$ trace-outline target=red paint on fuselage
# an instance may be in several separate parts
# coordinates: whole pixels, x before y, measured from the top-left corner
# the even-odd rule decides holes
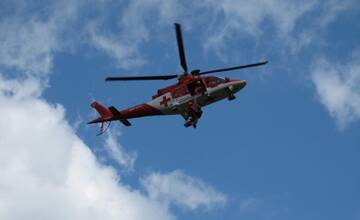
[[[152,95],[152,99],[156,99],[156,98],[165,94],[169,92],[172,94],[173,98],[176,98],[185,95],[189,94],[190,92],[187,87],[190,83],[198,81],[201,81],[205,88],[210,88],[215,87],[219,84],[227,81],[227,80],[222,79],[214,76],[209,76],[203,77],[199,76],[195,76],[188,74],[184,75],[182,75],[177,83],[160,89],[158,91],[153,97]],[[236,80],[232,80],[228,79],[228,81],[234,81],[238,81]]]
[[[130,108],[123,110],[120,112],[122,116],[123,117],[128,119],[132,118],[136,118],[140,117],[158,115],[162,115],[162,112],[156,108],[153,107],[145,103],[144,104],[140,104]]]

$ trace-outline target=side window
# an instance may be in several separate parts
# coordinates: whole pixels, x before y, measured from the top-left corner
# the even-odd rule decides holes
[[[186,86],[181,86],[174,90],[172,94],[173,98],[177,98],[185,95],[189,93],[188,88],[187,90]]]
[[[212,88],[213,87],[214,87],[219,84],[217,80],[217,78],[213,77],[207,77],[205,81],[208,86]]]
[[[187,84],[187,87],[191,95],[200,94],[198,93],[202,93],[207,90],[206,89],[204,83],[200,80],[197,80],[193,81]]]
[[[220,78],[216,78],[216,83],[217,85],[223,83],[224,81],[224,80]]]

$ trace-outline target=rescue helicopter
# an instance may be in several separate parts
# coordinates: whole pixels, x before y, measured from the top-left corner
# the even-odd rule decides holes
[[[209,74],[255,67],[267,64],[269,61],[265,61],[249,64],[212,70],[204,71],[197,69],[191,70],[189,73],[186,59],[181,28],[180,24],[175,23],[175,28],[180,64],[183,70],[182,74],[160,75],[130,76],[123,76],[107,77],[105,81],[161,80],[166,80],[177,79],[177,82],[166,87],[159,89],[150,101],[122,110],[118,110],[115,106],[105,107],[95,100],[91,105],[101,115],[87,124],[101,123],[100,131],[99,135],[105,132],[112,121],[118,121],[127,126],[132,126],[128,119],[151,116],[170,115],[180,115],[185,119],[184,126],[196,128],[197,124],[203,113],[202,107],[224,99],[232,100],[236,99],[235,94],[241,90],[246,86],[246,81],[239,79],[222,78],[215,76]]]

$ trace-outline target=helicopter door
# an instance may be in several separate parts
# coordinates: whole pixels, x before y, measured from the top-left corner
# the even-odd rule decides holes
[[[188,89],[191,95],[194,96],[194,95],[204,93],[206,90],[206,88],[204,84],[201,79],[197,79],[199,80],[196,80],[187,84]]]

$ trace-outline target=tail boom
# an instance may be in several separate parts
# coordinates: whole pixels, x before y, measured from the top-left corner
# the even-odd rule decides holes
[[[109,109],[114,116],[114,117],[118,118],[120,122],[124,124],[126,126],[131,126],[131,124],[127,119],[123,118],[121,113],[113,106],[112,106],[110,107],[109,108]]]
[[[113,106],[107,108],[95,101],[90,105],[101,115],[97,118],[87,123],[90,124],[108,122],[118,120],[126,126],[131,126],[131,124],[127,119],[133,118],[137,118],[141,117],[159,115],[163,115],[163,112],[147,103],[142,104],[120,111],[119,111]]]
[[[101,116],[87,123],[90,124],[101,123],[114,121],[117,120],[118,120],[126,126],[131,126],[131,123],[125,118],[123,116],[116,108],[112,106],[109,108],[104,107],[104,106],[99,103],[95,101],[91,104],[91,107],[95,108],[96,110],[100,115]]]

